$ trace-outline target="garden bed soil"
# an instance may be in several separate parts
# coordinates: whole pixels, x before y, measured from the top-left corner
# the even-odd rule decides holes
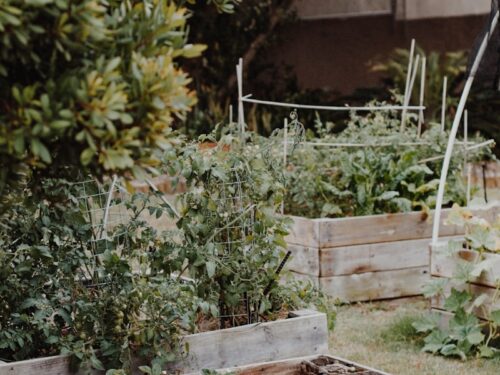
[[[284,359],[308,355],[317,355],[328,351],[328,332],[326,315],[312,310],[291,311],[288,319],[257,323],[219,330],[188,335],[184,336],[183,343],[190,348],[185,358],[172,365],[171,369],[183,373],[200,371],[204,368],[223,368],[280,359]],[[33,374],[42,375],[66,375],[73,374],[70,370],[70,356],[60,355],[22,361],[6,363],[0,363],[0,375],[29,375]]]
[[[268,375],[346,375],[350,374],[355,375],[389,375],[389,374],[358,364],[348,360],[328,355],[321,355],[317,356],[296,358],[286,360],[269,362],[220,370],[217,372],[223,374],[252,375],[265,374]]]
[[[451,279],[457,267],[459,262],[477,262],[480,255],[477,251],[464,249],[458,252],[453,257],[442,253],[442,249],[447,247],[447,242],[441,242],[431,247],[431,274],[434,279],[446,278]],[[479,277],[464,285],[463,288],[469,288],[475,297],[484,294],[490,298],[495,295],[500,277],[500,254],[492,253],[482,253],[483,260],[491,261],[493,265],[491,271],[483,272]],[[446,311],[444,307],[445,298],[442,296],[436,296],[431,299],[431,306],[433,311],[440,313],[445,317],[451,316]],[[497,301],[492,307],[491,302],[488,301],[484,304],[488,311],[491,307],[493,310],[500,309],[500,301]],[[480,308],[477,308],[473,311],[478,318],[485,319],[484,310]],[[450,294],[451,284],[445,288],[445,295]]]
[[[332,218],[314,219],[290,216],[294,223],[291,232],[286,239],[292,258],[287,266],[297,278],[310,280],[321,288],[327,295],[349,302],[388,299],[421,295],[423,286],[430,280],[430,255],[429,246],[432,234],[432,221],[434,210],[428,214],[423,212],[413,212],[342,218]],[[463,228],[444,224],[450,209],[445,209],[441,219],[440,234],[444,240],[464,235]],[[500,211],[500,205],[496,203],[472,210],[475,215],[491,221]]]

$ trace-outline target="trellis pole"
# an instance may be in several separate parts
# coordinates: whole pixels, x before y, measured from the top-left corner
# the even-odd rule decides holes
[[[407,95],[403,104],[403,109],[404,111],[408,109],[410,99],[412,94],[415,81],[418,69],[420,59],[420,55],[417,55],[415,59],[414,65],[412,71],[409,88],[408,97]],[[405,117],[405,121],[401,123],[401,131],[404,131],[406,123],[406,115]]]
[[[468,208],[470,201],[470,197],[471,177],[471,168],[469,164],[468,166],[468,149],[467,145],[468,139],[468,112],[466,109],[464,112],[464,165],[463,170],[466,171],[467,175],[466,196],[466,205]]]
[[[466,82],[459,102],[450,133],[444,160],[441,172],[440,181],[437,197],[433,226],[432,244],[435,245],[437,243],[439,236],[439,230],[444,193],[448,170],[451,159],[454,143],[456,136],[470,91],[476,74],[487,47],[490,38],[498,24],[499,12],[497,11],[492,20],[489,31],[483,39],[473,64]]]
[[[284,173],[286,172],[287,162],[287,155],[288,135],[288,120],[286,117],[284,120],[284,134],[283,153],[283,163]],[[285,198],[283,195],[283,199],[281,205],[281,214],[284,214],[284,202]],[[285,195],[286,191],[286,189],[284,193]]]
[[[405,109],[410,110],[414,110],[416,111],[425,109],[425,106],[422,107],[418,106],[390,105],[376,106],[351,106],[347,105],[343,106],[334,106],[312,105],[294,103],[280,102],[265,100],[253,99],[251,94],[243,96],[242,101],[244,102],[272,106],[289,108],[300,109],[322,110],[329,111],[380,111],[401,110]]]
[[[412,39],[411,43],[409,60],[407,73],[406,78],[405,90],[404,95],[403,103],[407,103],[408,89],[409,91],[410,80],[412,72],[413,63],[413,59],[415,47],[415,39]],[[405,125],[406,117],[406,108],[403,108],[401,120],[401,129],[403,130]]]
[[[109,217],[109,213],[112,199],[114,191],[115,186],[117,182],[117,176],[113,174],[113,178],[107,195],[106,203],[104,211],[103,220],[103,230],[106,234],[107,230],[107,225]]]
[[[447,76],[445,76],[443,81],[442,98],[441,118],[441,131],[444,132],[445,130],[446,107],[447,87]]]
[[[425,91],[426,69],[426,59],[425,55],[422,59],[421,77],[420,88],[419,106],[423,108]],[[417,136],[420,137],[421,135],[422,127],[424,120],[424,113],[423,109],[420,109],[419,114],[418,123]]]
[[[245,129],[245,119],[244,115],[243,96],[243,60],[241,57],[236,67],[237,82],[238,90],[238,126],[241,132],[242,136],[243,136]]]

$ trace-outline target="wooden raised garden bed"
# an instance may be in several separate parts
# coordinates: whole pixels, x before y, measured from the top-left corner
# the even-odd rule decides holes
[[[311,280],[330,296],[349,302],[375,300],[420,295],[423,286],[430,278],[430,256],[429,245],[432,234],[433,210],[429,215],[419,212],[399,213],[357,217],[312,219],[291,216],[294,222],[291,232],[286,239],[292,258],[288,264],[288,269],[292,271],[297,278]],[[444,224],[450,210],[444,210],[441,222],[440,235],[446,239],[463,235],[463,228],[456,226],[448,226]],[[480,209],[472,210],[475,215],[490,220],[500,211],[500,206],[492,204]]]
[[[216,373],[223,374],[250,375],[264,374],[269,375],[337,375],[341,374],[364,375],[390,375],[387,373],[376,370],[345,359],[327,355],[320,355],[318,356],[311,356],[249,365],[219,370]],[[197,372],[191,375],[201,374]]]
[[[476,251],[463,249],[452,256],[442,252],[447,246],[447,242],[440,242],[436,245],[431,247],[431,272],[432,278],[444,278],[451,279],[461,261],[477,263],[480,254]],[[495,293],[497,285],[500,281],[500,254],[490,253],[482,253],[482,260],[488,260],[492,261],[492,266],[491,270],[483,272],[480,277],[476,278],[470,283],[464,284],[462,288],[468,287],[476,297],[482,294],[486,295],[491,299]],[[446,315],[450,315],[444,308],[444,296],[436,296],[431,299],[431,307],[433,311]],[[486,319],[483,309],[477,308],[474,312],[476,316],[482,319]],[[497,301],[495,305],[491,306],[491,301],[486,301],[485,306],[490,307],[494,310],[500,309],[500,301]],[[452,285],[448,285],[445,289],[445,295],[449,294]],[[454,286],[457,290],[461,288]]]
[[[185,358],[172,367],[182,373],[201,371],[204,367],[210,369],[236,366],[279,359],[284,359],[307,355],[317,355],[328,351],[328,332],[326,315],[312,310],[303,310],[290,313],[288,319],[246,325],[232,328],[189,335],[185,336],[184,340],[189,346],[189,352]],[[71,374],[69,367],[70,358],[62,355],[8,363],[0,363],[0,375],[38,375]]]

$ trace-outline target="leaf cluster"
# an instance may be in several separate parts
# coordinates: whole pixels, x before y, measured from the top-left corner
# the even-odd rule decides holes
[[[442,132],[437,124],[433,125],[419,137],[417,133],[416,116],[410,115],[406,130],[400,131],[400,114],[395,111],[378,111],[362,115],[352,113],[347,127],[339,133],[333,134],[334,125],[328,123],[324,124],[318,119],[316,123],[316,130],[319,137],[309,136],[308,142],[343,144],[351,145],[360,144],[364,147],[335,147],[306,145],[298,147],[288,157],[286,172],[287,188],[285,198],[285,209],[288,214],[310,217],[339,217],[426,210],[434,207],[439,183],[439,177],[442,160],[438,157],[444,154],[447,142],[448,132]],[[461,204],[465,201],[465,188],[462,175],[463,161],[463,147],[456,145],[446,186],[444,203],[449,206],[453,202]],[[470,151],[468,155],[469,162],[491,156],[490,149]],[[480,141],[482,137],[474,136],[473,141]],[[384,105],[374,101],[373,105]]]
[[[489,358],[500,355],[500,350],[495,346],[495,342],[500,338],[500,310],[494,308],[498,303],[500,282],[492,294],[483,293],[479,294],[475,293],[471,284],[485,272],[498,268],[498,259],[490,257],[486,259],[481,255],[485,252],[494,252],[498,251],[496,244],[500,241],[498,221],[493,226],[483,219],[476,218],[468,211],[455,206],[448,219],[449,224],[465,226],[467,231],[465,247],[479,254],[474,260],[463,260],[456,255],[464,249],[464,242],[450,240],[448,246],[439,250],[437,256],[452,257],[458,261],[452,279],[441,278],[435,279],[426,286],[424,294],[428,297],[444,299],[444,309],[453,314],[447,327],[440,323],[440,317],[433,315],[426,316],[413,324],[418,332],[427,334],[424,340],[425,344],[422,350],[436,354],[458,357],[464,360],[471,356],[475,356]],[[487,321],[480,321],[476,316],[476,312],[480,312]]]

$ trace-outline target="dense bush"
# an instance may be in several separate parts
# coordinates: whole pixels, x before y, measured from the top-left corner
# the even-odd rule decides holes
[[[77,165],[94,174],[134,172],[155,167],[159,162],[157,153],[168,141],[172,123],[177,119],[182,119],[196,101],[194,93],[188,87],[190,80],[178,65],[179,58],[198,56],[204,47],[187,43],[187,11],[172,1],[134,1],[126,2],[86,0],[80,2],[47,0],[39,1],[8,0],[0,5],[0,124],[0,189],[16,181],[16,172],[24,171],[26,167],[41,170],[50,165]]]
[[[175,359],[179,349],[178,340],[181,330],[192,331],[196,314],[200,301],[195,297],[194,286],[170,277],[170,273],[179,268],[177,258],[171,256],[175,248],[170,234],[158,232],[144,221],[142,212],[151,209],[158,213],[163,209],[143,195],[135,195],[129,199],[114,198],[111,205],[128,205],[122,221],[111,227],[104,228],[95,225],[106,200],[98,194],[95,183],[74,183],[59,179],[42,179],[40,189],[45,197],[44,201],[38,201],[39,195],[28,195],[22,204],[12,209],[10,222],[5,224],[0,251],[0,301],[0,358],[7,360],[18,360],[63,353],[73,353],[76,359],[96,368],[122,368],[129,372],[133,356],[142,358],[143,363],[152,363],[157,368],[167,361]],[[81,197],[94,196],[88,200]]]

